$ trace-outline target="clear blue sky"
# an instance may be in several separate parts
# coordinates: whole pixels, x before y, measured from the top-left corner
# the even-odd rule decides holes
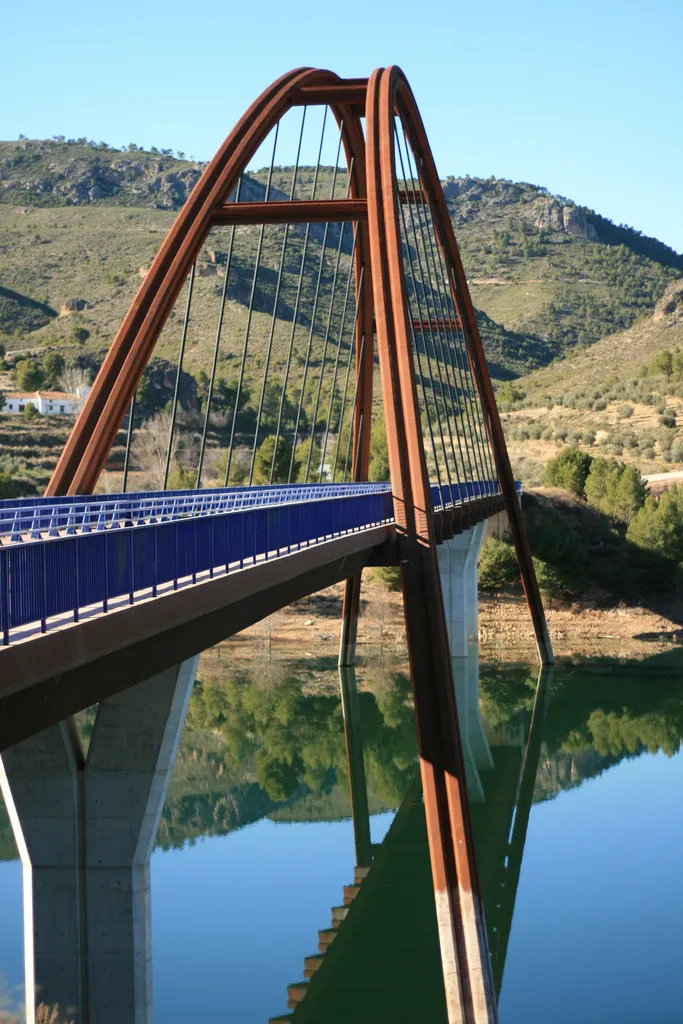
[[[297,3],[154,0],[55,4],[53,0],[34,0],[30,8],[16,2],[5,7],[0,72],[0,138],[82,136],[119,146],[127,142],[171,148],[208,159],[251,100],[277,75],[300,64],[327,67],[343,75],[362,76],[378,65],[400,64],[411,82],[428,129],[440,173],[501,177],[541,184],[620,222],[627,222],[683,252],[683,0],[490,0],[486,2],[350,0],[334,5],[306,0]]]

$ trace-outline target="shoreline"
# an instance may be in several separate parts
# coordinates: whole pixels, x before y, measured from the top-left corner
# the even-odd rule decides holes
[[[548,627],[556,656],[561,659],[596,657],[645,658],[674,649],[679,645],[670,635],[680,631],[679,624],[665,615],[640,606],[622,606],[604,609],[575,604],[565,607],[546,606]],[[338,646],[343,586],[339,584],[287,607],[242,632],[227,642],[237,649],[245,641],[259,638],[266,648],[297,648],[302,656],[332,656]],[[509,591],[498,593],[485,592],[479,594],[479,652],[482,659],[498,661],[535,661],[537,657],[534,635],[524,595]],[[364,578],[361,594],[361,611],[358,627],[357,651],[359,658],[377,651],[404,656],[406,652],[402,595],[382,582]]]

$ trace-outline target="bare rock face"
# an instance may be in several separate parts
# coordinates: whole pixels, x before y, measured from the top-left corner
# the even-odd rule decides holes
[[[534,224],[537,228],[545,230],[564,231],[564,222],[562,205],[557,200],[551,199],[546,200],[542,199],[537,202],[538,212]]]
[[[590,224],[585,215],[578,208],[571,206],[563,207],[563,213],[564,229],[567,233],[581,236],[594,241],[598,240],[598,235],[594,226]]]
[[[679,322],[683,321],[683,279],[679,279],[668,286],[663,295],[655,307],[653,315],[653,320],[660,320],[671,317],[674,322]]]
[[[558,231],[583,237],[592,240],[597,240],[598,236],[594,226],[588,220],[582,211],[573,206],[563,206],[559,200],[552,198],[550,199],[539,199],[536,204],[537,208],[535,226],[540,229]]]

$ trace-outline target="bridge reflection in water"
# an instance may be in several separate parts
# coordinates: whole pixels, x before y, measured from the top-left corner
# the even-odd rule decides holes
[[[256,971],[268,991],[263,1014],[249,1012],[250,983],[234,1019],[335,1021],[420,1020],[433,1024],[446,1021],[446,1006],[409,685],[402,663],[369,661],[339,672],[335,697],[333,656],[314,661],[317,684],[310,690],[311,662],[290,655],[282,662],[228,652],[227,668],[221,649],[208,655],[192,692],[175,784],[162,808],[193,669],[134,688],[81,717],[77,736],[62,723],[5,753],[3,790],[24,864],[27,994],[63,1006],[66,1020],[151,1021],[151,960],[158,961],[151,946],[149,854],[155,842],[165,848],[184,846],[196,837],[231,833],[268,815],[281,822],[328,820],[351,813],[356,856],[328,887],[329,914],[305,912],[311,933],[297,930],[298,971],[274,944],[290,923],[266,932]],[[536,686],[526,666],[479,665],[475,644],[454,665],[456,684],[484,714],[462,740],[489,753],[470,780],[477,863],[497,997],[501,993],[531,806],[646,750],[675,754],[683,734],[683,692],[679,661],[656,658],[639,665],[602,664],[543,671]],[[245,961],[235,948],[243,925],[237,919],[212,958],[217,988],[245,989],[245,979],[234,966]],[[237,881],[229,844],[212,884],[248,889],[247,909],[259,891],[258,869]],[[317,906],[324,888],[314,872],[296,881],[293,903],[269,904],[265,921],[305,902],[305,890],[315,891]],[[164,881],[164,919],[174,923],[175,939],[163,936],[164,960],[172,940],[183,963],[187,950],[172,907],[175,882]],[[372,842],[372,816],[390,807],[398,810],[382,843]],[[116,765],[124,715],[130,715],[125,764]],[[185,889],[201,888],[194,866],[183,879]],[[6,850],[8,822],[0,818],[1,847]],[[194,993],[197,982],[189,973],[180,986]],[[280,978],[280,996],[266,982],[271,973]],[[130,726],[144,712],[145,734]],[[589,922],[591,909],[585,905],[578,915]],[[462,722],[473,721],[460,704]],[[74,811],[84,814],[81,833]],[[123,799],[127,813],[115,816]],[[315,849],[304,860],[315,865]]]
[[[26,1011],[39,1001],[60,1006],[66,1020],[140,1024],[152,1020],[150,861],[197,668],[195,659],[99,703],[86,750],[71,721],[60,723],[8,749],[3,756],[2,789],[24,868]],[[288,990],[289,1014],[271,1019],[313,1021],[446,1020],[446,1005],[414,728],[405,677],[391,671],[385,721],[371,692],[358,692],[354,668],[338,669],[345,749],[337,748],[337,775],[348,786],[355,845],[355,868],[319,931]],[[498,895],[488,923],[496,985],[500,984],[539,751],[546,694],[546,670],[542,671],[530,729],[519,718],[513,727],[489,731],[479,717],[478,647],[470,642],[466,655],[453,661],[465,747],[478,753],[469,763],[482,890]],[[329,696],[302,700],[299,681],[297,714],[289,721],[291,751],[265,767],[262,781],[281,797],[301,782],[278,774],[287,762],[295,763],[307,715],[311,735],[327,735],[322,720],[339,713],[339,700]],[[400,807],[381,845],[370,842],[370,803],[377,810],[377,795],[370,796],[366,768],[375,776],[379,759],[381,772],[391,771],[390,801],[400,798]],[[228,699],[213,721],[227,733],[247,727],[234,699],[235,721],[230,722]],[[191,725],[199,723],[213,700],[211,684],[196,691]],[[295,693],[290,681],[278,687],[284,705]],[[243,678],[244,693],[260,686]],[[371,679],[372,667],[360,673]]]

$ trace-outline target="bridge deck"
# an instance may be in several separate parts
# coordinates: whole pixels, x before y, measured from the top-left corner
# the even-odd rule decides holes
[[[188,492],[162,495],[136,494],[4,502],[0,515],[0,625],[4,642],[0,649],[0,750],[84,707],[147,678],[223,640],[298,599],[359,574],[367,564],[397,564],[392,495],[387,483]],[[485,493],[493,487],[482,482],[436,513],[447,536],[450,519],[459,515],[459,529],[498,510],[501,498]],[[443,500],[443,493],[436,487],[433,500]]]

